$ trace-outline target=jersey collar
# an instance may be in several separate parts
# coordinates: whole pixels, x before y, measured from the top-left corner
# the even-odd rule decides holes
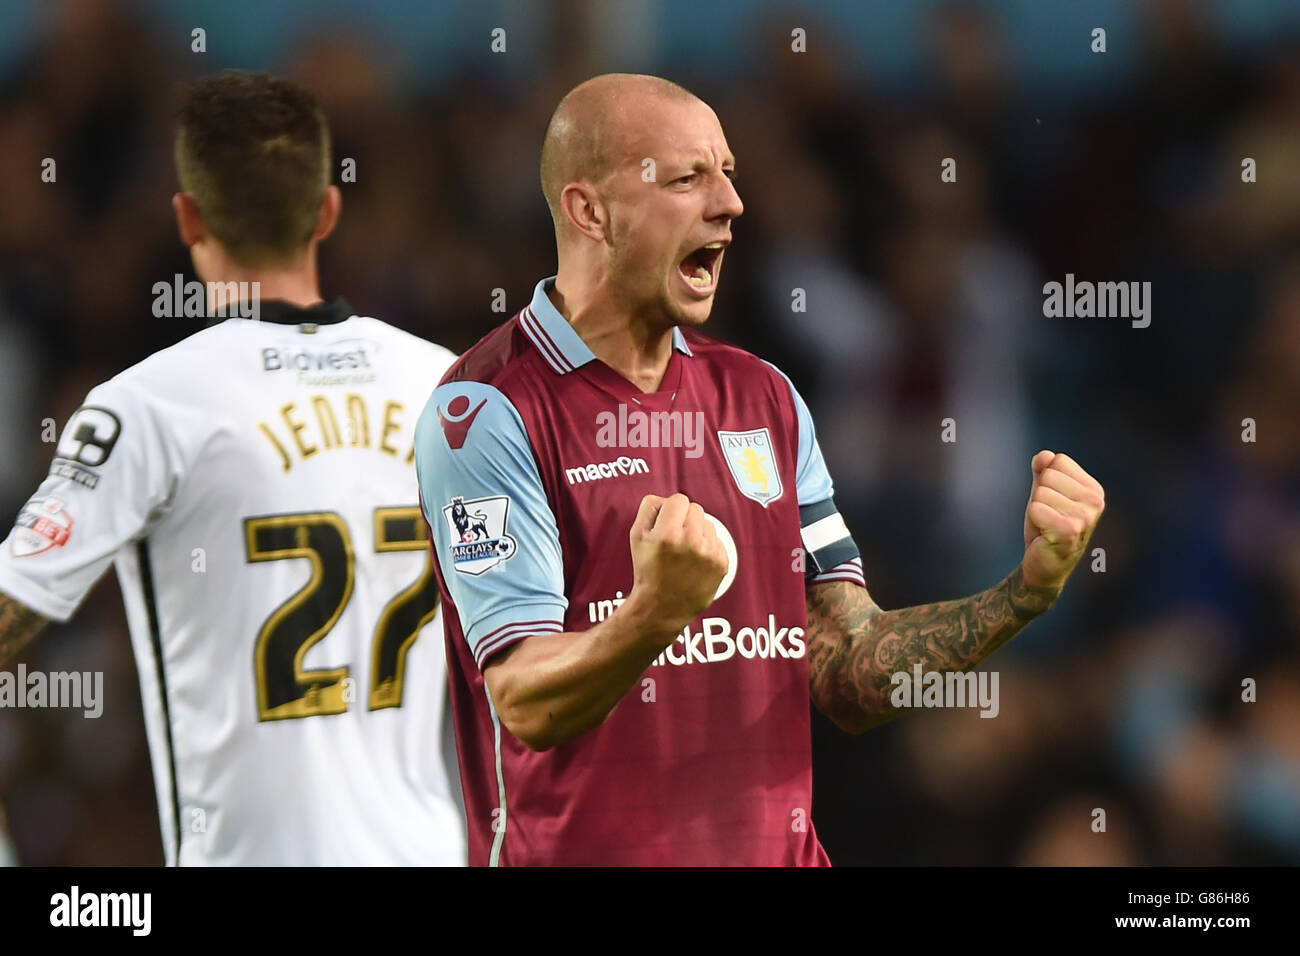
[[[341,296],[329,302],[322,302],[309,307],[300,307],[279,299],[263,301],[259,305],[259,316],[261,321],[289,325],[311,324],[318,325],[335,324],[346,320],[356,313]],[[209,326],[223,323],[230,315],[211,318]]]
[[[272,300],[262,303],[260,309],[260,320],[280,324],[312,324],[323,325],[340,323],[356,313],[343,298],[338,297],[329,302],[322,302],[306,308],[293,305],[283,300]]]
[[[594,360],[596,356],[550,301],[548,290],[554,287],[557,276],[551,276],[540,281],[536,286],[530,305],[521,312],[519,318],[520,327],[552,368],[559,374],[565,374]],[[673,328],[673,348],[689,356],[693,355],[679,326]]]

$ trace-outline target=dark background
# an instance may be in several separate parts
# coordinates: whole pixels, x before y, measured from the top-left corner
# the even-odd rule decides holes
[[[743,215],[709,331],[778,363],[806,396],[874,597],[886,608],[963,595],[997,583],[1018,561],[1031,454],[1041,447],[1070,453],[1106,486],[1108,508],[1091,546],[1105,549],[1105,573],[1081,565],[1057,608],[996,655],[1002,712],[924,711],[855,739],[815,716],[815,823],[835,863],[1227,864],[1300,862],[1300,7],[1285,0],[947,3],[910,1],[769,3],[711,0],[193,3],[5,0],[0,7],[0,448],[0,514],[13,516],[44,475],[53,447],[40,439],[46,418],[62,424],[94,384],[199,329],[195,320],[153,318],[152,284],[194,274],[172,223],[171,112],[178,82],[229,67],[283,72],[319,94],[333,125],[336,159],[356,159],[339,229],[322,249],[323,293],[460,352],[527,302],[535,281],[554,272],[553,234],[536,175],[544,124],[564,91],[591,74],[613,70],[656,72],[687,85],[715,107],[737,158]],[[20,860],[29,864],[159,864],[161,849],[134,667],[115,579],[109,574],[70,625],[55,627],[22,656],[31,669],[105,671],[106,709],[99,721],[62,711],[0,711],[0,790]],[[1042,285],[1070,274],[1081,280],[1152,282],[1152,325],[1138,330],[1123,318],[1044,318]],[[957,183],[939,181],[942,158],[957,159]],[[57,183],[40,182],[43,158],[57,159]],[[1258,182],[1241,182],[1242,158],[1257,160]],[[1094,27],[1107,29],[1107,53],[1091,52]],[[1241,702],[1243,679],[1258,681],[1258,702]],[[952,417],[958,441],[940,442],[940,420]],[[495,288],[506,290],[507,315],[490,311]],[[807,312],[791,312],[792,289],[806,290]],[[792,29],[806,30],[807,52],[791,51]],[[205,29],[207,53],[191,51],[193,28]],[[490,51],[493,28],[505,29],[506,52]],[[1093,808],[1106,809],[1107,832],[1092,831]],[[1242,442],[1244,417],[1256,420],[1257,442]]]

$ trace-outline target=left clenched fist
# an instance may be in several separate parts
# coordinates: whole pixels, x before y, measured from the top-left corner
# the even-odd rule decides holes
[[[1082,556],[1105,506],[1103,487],[1068,455],[1045,450],[1036,454],[1031,463],[1033,482],[1024,524],[1026,548],[1022,566],[1023,577],[1027,586],[1060,589]]]

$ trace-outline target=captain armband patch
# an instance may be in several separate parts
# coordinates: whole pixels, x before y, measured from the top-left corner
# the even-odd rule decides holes
[[[839,566],[860,559],[859,550],[832,499],[800,506],[801,532],[805,558],[805,577],[810,580]]]

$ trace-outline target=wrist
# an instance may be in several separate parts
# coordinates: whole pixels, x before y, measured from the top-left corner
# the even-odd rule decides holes
[[[656,654],[673,641],[690,622],[693,618],[677,619],[681,616],[665,614],[664,610],[651,594],[647,593],[645,587],[634,587],[616,615],[637,644],[653,649]]]
[[[1017,619],[1027,622],[1036,618],[1049,609],[1056,601],[1063,589],[1064,583],[1040,583],[1026,576],[1023,564],[1015,569],[1005,582],[1008,600]]]

